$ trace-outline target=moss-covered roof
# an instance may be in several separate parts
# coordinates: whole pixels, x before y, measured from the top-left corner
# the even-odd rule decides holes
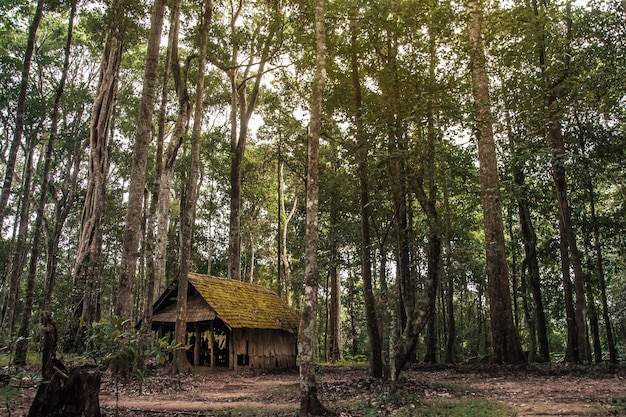
[[[240,281],[198,274],[190,273],[188,277],[189,283],[195,287],[202,297],[215,311],[221,320],[231,328],[281,329],[293,333],[297,331],[298,319],[288,305],[271,290],[265,287]]]

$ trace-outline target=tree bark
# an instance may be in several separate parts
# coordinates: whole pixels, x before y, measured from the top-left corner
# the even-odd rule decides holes
[[[18,365],[25,365],[26,361],[30,331],[30,323],[34,298],[34,294],[41,243],[45,206],[48,199],[48,188],[50,181],[50,172],[53,156],[53,150],[57,136],[60,103],[63,96],[69,65],[73,31],[74,18],[76,13],[77,1],[72,1],[68,24],[68,30],[64,52],[64,61],[63,68],[55,96],[51,117],[51,122],[44,160],[39,200],[37,204],[35,223],[33,229],[32,245],[27,280],[26,290],[21,321],[15,351],[14,363]],[[25,198],[30,197],[25,194]]]
[[[506,122],[507,126],[507,132],[513,152],[512,170],[513,180],[518,193],[516,194],[522,242],[524,248],[525,256],[524,263],[529,273],[528,282],[534,305],[534,314],[536,318],[533,322],[536,329],[539,346],[539,353],[543,361],[550,362],[550,355],[547,325],[541,289],[541,279],[537,253],[537,238],[532,219],[528,197],[528,190],[523,166],[522,157],[520,154],[520,141],[513,130],[511,121],[507,114]]]
[[[486,247],[486,264],[493,345],[493,355],[492,359],[494,363],[523,363],[525,359],[517,331],[513,323],[511,298],[509,286],[509,275],[506,260],[501,202],[499,194],[498,173],[495,146],[493,135],[491,109],[486,68],[486,62],[482,40],[481,6],[478,0],[469,0],[466,6],[469,14],[468,30],[473,94],[479,155],[481,187],[481,197],[483,210]]]
[[[566,349],[564,361],[574,363],[579,361],[579,353],[577,347],[578,333],[575,314],[575,309],[573,301],[573,291],[570,273],[570,265],[568,253],[568,249],[561,220],[557,217],[557,221],[559,228],[559,247],[564,294],[564,300],[566,316],[567,338]]]
[[[15,323],[18,303],[24,266],[26,259],[25,253],[28,234],[28,227],[30,211],[30,206],[32,194],[32,178],[34,167],[33,157],[36,132],[30,135],[26,149],[26,159],[23,170],[23,180],[21,185],[22,195],[20,204],[18,232],[11,253],[10,280],[10,284],[5,316],[3,318],[3,323],[9,337],[13,336],[15,329]]]
[[[90,152],[87,185],[79,234],[79,240],[73,274],[74,282],[73,307],[82,320],[82,326],[75,321],[72,325],[76,333],[70,336],[74,350],[80,343],[80,333],[93,317],[96,301],[93,296],[93,289],[98,287],[101,264],[102,228],[106,190],[106,183],[108,168],[108,142],[118,81],[117,79],[121,62],[123,35],[120,22],[124,7],[121,0],[116,0],[110,3],[108,12],[114,14],[113,25],[109,28],[100,66],[100,77],[91,117],[89,140]]]
[[[375,298],[373,292],[372,278],[371,239],[370,224],[371,210],[369,202],[369,189],[367,156],[369,147],[363,126],[362,91],[359,70],[357,16],[351,16],[350,22],[351,44],[352,48],[351,57],[351,72],[355,106],[354,123],[356,127],[357,166],[359,181],[359,196],[361,239],[360,251],[361,255],[361,273],[363,281],[364,299],[370,357],[370,373],[373,378],[383,378],[382,344],[378,322]],[[356,1],[351,0],[351,9],[356,13]]]
[[[577,361],[587,362],[591,360],[587,331],[586,316],[585,281],[580,252],[578,248],[572,222],[568,198],[567,181],[564,163],[565,151],[561,123],[558,88],[568,77],[570,57],[568,44],[571,40],[572,34],[570,13],[571,3],[567,2],[566,33],[565,46],[566,52],[561,62],[563,66],[558,77],[551,78],[548,71],[554,71],[547,62],[547,50],[545,42],[545,9],[545,4],[534,0],[533,4],[535,16],[537,20],[536,35],[537,41],[538,65],[541,72],[545,99],[546,139],[551,155],[552,176],[554,181],[560,221],[561,235],[567,246],[567,251],[564,255],[568,255],[574,275],[575,301],[576,338]]]
[[[321,130],[323,96],[326,80],[326,51],[325,0],[315,0],[315,25],[316,67],[313,81],[310,108],[310,118],[307,148],[306,218],[305,223],[305,269],[304,273],[305,285],[303,310],[299,326],[298,349],[300,360],[300,402],[299,415],[303,417],[325,414],[328,410],[321,404],[317,393],[316,368],[318,344],[317,331],[317,299],[319,272],[317,258],[317,253],[319,240],[318,223],[319,197],[319,145]]]
[[[161,294],[167,285],[166,268],[169,222],[170,192],[172,185],[173,173],[177,156],[183,141],[185,131],[189,120],[190,106],[190,99],[187,86],[187,77],[190,64],[190,58],[188,58],[185,67],[181,71],[178,49],[180,22],[180,14],[183,0],[177,0],[177,2],[171,5],[169,43],[171,51],[171,71],[174,82],[178,100],[178,115],[165,153],[159,186],[158,204],[156,218],[156,237],[154,253],[154,294]]]
[[[24,128],[24,121],[26,109],[26,100],[28,89],[32,59],[36,39],[36,35],[43,13],[45,2],[44,0],[38,0],[37,5],[33,19],[29,27],[29,31],[26,49],[25,51],[18,98],[16,109],[16,123],[13,138],[11,143],[7,160],[4,180],[0,192],[0,231],[3,230],[5,212],[11,191],[18,150],[22,143]]]
[[[454,302],[454,275],[451,269],[451,217],[449,201],[448,184],[448,175],[446,170],[443,181],[443,190],[445,225],[444,239],[445,257],[445,274],[447,282],[446,295],[446,307],[448,314],[448,329],[446,345],[445,362],[450,364],[455,362],[455,350],[456,328]]]
[[[192,239],[196,208],[199,191],[200,163],[200,145],[204,108],[203,103],[206,60],[208,45],[208,36],[211,23],[212,11],[212,0],[204,0],[202,5],[200,18],[198,70],[194,108],[194,118],[191,143],[191,163],[188,187],[181,215],[180,250],[180,270],[178,282],[178,295],[176,311],[175,336],[177,342],[185,345],[187,330],[187,306],[188,274],[191,270],[191,259]],[[186,372],[189,368],[185,349],[179,349],[174,352],[173,369],[174,373]]]
[[[333,201],[331,209],[331,216],[330,226],[332,235],[330,244],[332,245],[330,249],[331,255],[329,270],[330,286],[329,290],[330,294],[330,300],[329,317],[330,323],[329,330],[330,336],[328,360],[332,362],[338,362],[342,360],[343,356],[341,347],[342,343],[341,318],[341,288],[339,250],[336,231],[339,228],[336,201]],[[330,197],[334,200],[336,198]]]
[[[234,49],[231,59],[231,67],[228,71],[231,85],[231,159],[230,182],[231,186],[230,203],[228,278],[242,280],[241,269],[241,171],[246,148],[249,128],[249,123],[254,111],[260,90],[262,78],[269,58],[270,50],[277,28],[277,22],[270,20],[267,37],[264,42],[262,51],[259,58],[257,72],[253,78],[249,76],[253,63],[253,54],[251,55],[244,72],[243,80],[239,83],[237,63],[239,50]],[[241,10],[241,2],[240,6],[231,18],[231,35],[235,36],[237,30],[235,26]],[[250,78],[255,80],[249,97],[247,91],[247,85]]]
[[[279,217],[279,251],[280,255],[279,270],[279,277],[282,277],[279,287],[285,291],[280,294],[289,306],[291,303],[291,292],[290,288],[291,282],[290,271],[291,273],[289,254],[287,247],[287,236],[289,224],[296,210],[298,201],[297,197],[295,197],[291,208],[288,214],[286,214],[285,206],[283,169],[284,163],[279,155],[278,171]]]
[[[587,182],[590,206],[591,221],[593,230],[596,270],[600,294],[602,309],[602,314],[605,327],[608,350],[609,350],[609,361],[612,365],[618,363],[617,352],[615,344],[609,311],[608,301],[606,291],[606,281],[604,273],[602,249],[600,240],[599,223],[596,215],[595,204],[595,196],[593,184],[590,178],[587,178]]]
[[[121,258],[120,282],[115,314],[125,318],[132,319],[139,242],[141,234],[142,217],[145,185],[146,185],[146,169],[150,143],[152,136],[152,122],[155,105],[158,65],[165,4],[165,0],[154,0],[151,17],[151,25],[147,48],[142,94],[137,121],[137,126],[133,150],[127,208]]]
[[[155,268],[156,245],[157,231],[157,223],[161,183],[163,172],[163,163],[165,136],[165,129],[168,99],[170,71],[169,72],[172,56],[172,38],[173,30],[171,29],[168,35],[168,43],[163,68],[161,97],[157,128],[157,142],[155,160],[155,169],[150,200],[150,207],[147,222],[145,243],[147,256],[146,257],[146,305],[143,314],[143,320],[146,328],[150,328],[152,319],[153,307],[154,298],[159,296],[165,288],[160,286],[160,282],[156,279]]]

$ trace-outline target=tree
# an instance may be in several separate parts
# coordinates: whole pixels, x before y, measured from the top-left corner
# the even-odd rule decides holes
[[[359,72],[359,63],[357,39],[358,35],[357,16],[350,16],[350,35],[352,51],[351,56],[351,74],[354,93],[354,113],[355,137],[357,149],[357,159],[359,183],[359,199],[361,230],[361,273],[363,281],[364,291],[365,311],[368,333],[368,339],[370,355],[370,372],[373,378],[383,378],[383,368],[381,338],[379,328],[372,282],[371,238],[370,227],[371,211],[369,199],[368,162],[368,143],[366,138],[363,124],[362,93],[361,82]],[[356,1],[352,0],[351,5],[352,14],[357,13]]]
[[[127,319],[132,317],[139,241],[141,233],[143,198],[146,181],[146,168],[150,143],[152,136],[152,121],[155,103],[158,70],[159,50],[164,16],[165,0],[155,0],[152,11],[150,32],[146,57],[141,102],[137,119],[137,128],[133,152],[128,202],[125,224],[122,257],[121,262],[120,289],[117,301],[116,314]]]
[[[536,1],[533,3],[537,25],[535,32],[538,57],[538,66],[541,72],[541,79],[544,96],[545,137],[551,154],[551,173],[553,177],[559,211],[559,225],[561,233],[561,237],[565,242],[567,250],[561,256],[568,256],[574,275],[575,301],[574,313],[576,329],[576,343],[574,347],[574,361],[587,362],[591,360],[588,343],[586,316],[585,281],[580,252],[577,244],[568,197],[567,179],[564,162],[565,148],[561,124],[561,117],[558,102],[562,85],[566,80],[568,76],[571,57],[571,53],[568,45],[571,41],[572,33],[572,22],[570,14],[571,4],[567,3],[565,51],[563,53],[562,67],[550,68],[546,51],[545,15],[544,4]],[[564,276],[570,272],[563,271]]]
[[[325,4],[324,0],[315,0],[315,28],[316,66],[311,95],[309,131],[307,149],[306,219],[305,240],[305,296],[303,310],[299,326],[298,349],[300,360],[300,401],[299,416],[304,417],[329,413],[318,398],[316,377],[317,347],[317,299],[319,271],[317,260],[317,254],[319,237],[318,226],[319,194],[319,144],[321,129],[323,96],[326,79],[326,51]]]
[[[204,85],[208,38],[212,13],[212,0],[204,0],[200,12],[198,71],[196,83],[196,93],[194,107],[194,117],[191,142],[191,163],[189,179],[185,202],[181,202],[182,207],[180,241],[180,270],[178,280],[178,294],[176,310],[175,339],[178,343],[186,344],[187,328],[187,306],[188,274],[191,270],[191,255],[193,224],[195,220],[196,206],[199,192],[200,156],[200,143],[202,130]],[[174,352],[173,373],[181,373],[189,368],[185,349],[179,349]]]
[[[483,210],[488,287],[493,345],[493,353],[492,362],[497,363],[523,363],[525,359],[517,331],[513,322],[508,270],[506,259],[501,203],[499,192],[498,173],[492,122],[485,55],[482,40],[481,6],[478,0],[469,0],[466,6],[469,14],[468,28],[473,96],[480,168],[481,196]]]
[[[228,73],[231,89],[230,127],[231,131],[231,160],[230,183],[231,188],[230,205],[228,277],[232,279],[242,279],[241,266],[241,171],[248,138],[249,126],[261,88],[261,83],[270,54],[279,23],[279,16],[278,3],[271,5],[277,10],[269,9],[271,17],[267,26],[267,32],[260,45],[260,51],[252,51],[241,75],[239,67],[239,42],[235,39],[241,36],[237,25],[243,6],[244,2],[240,2],[232,11],[230,24],[231,36],[234,40],[229,65],[217,64]],[[258,23],[252,24],[260,26],[254,30],[258,35],[265,18]],[[254,80],[254,85],[248,94],[248,80]],[[255,75],[249,74],[256,65],[257,71]],[[258,55],[258,62],[254,61]]]
[[[154,250],[152,256],[154,260],[154,292],[159,295],[166,287],[166,267],[169,221],[170,199],[176,159],[184,138],[190,115],[190,98],[187,84],[189,68],[192,56],[187,57],[185,65],[181,68],[179,49],[180,14],[183,0],[179,0],[171,5],[170,22],[169,46],[171,57],[171,72],[174,83],[178,104],[178,109],[175,123],[163,158],[158,185],[158,192],[156,213],[155,232],[156,233]],[[158,169],[155,175],[160,173]]]
[[[16,109],[16,123],[7,161],[5,175],[0,194],[0,233],[3,229],[5,211],[11,191],[18,149],[22,144],[22,140],[24,129],[24,121],[26,109],[26,103],[32,58],[34,50],[37,30],[41,21],[44,9],[45,0],[38,0],[36,10],[29,28],[28,39],[25,51],[18,99]]]
[[[108,29],[100,66],[100,72],[97,90],[92,110],[89,135],[89,147],[90,151],[87,187],[79,235],[79,241],[75,261],[73,274],[74,278],[73,301],[77,316],[83,324],[76,329],[80,332],[84,331],[84,325],[93,321],[97,307],[96,290],[100,276],[101,265],[102,233],[107,177],[109,168],[108,153],[108,145],[112,127],[111,123],[115,98],[118,86],[118,75],[121,63],[124,34],[124,1],[114,0],[109,4],[108,17]],[[82,336],[74,333],[73,338],[75,349],[77,349]]]
[[[61,76],[59,81],[51,114],[51,123],[49,135],[45,148],[44,164],[42,174],[42,181],[39,198],[36,209],[36,216],[33,231],[32,245],[29,264],[25,298],[20,327],[18,331],[19,340],[16,344],[14,362],[19,365],[25,365],[26,361],[30,331],[30,323],[34,299],[34,294],[43,229],[45,205],[48,199],[48,192],[54,148],[58,133],[58,126],[61,100],[63,96],[69,68],[74,22],[77,6],[77,0],[74,0],[71,5],[68,21],[67,38],[64,50],[64,61]],[[25,198],[30,197],[25,194]]]

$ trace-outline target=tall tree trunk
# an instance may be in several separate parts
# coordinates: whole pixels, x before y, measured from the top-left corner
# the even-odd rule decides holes
[[[21,185],[22,195],[20,205],[17,235],[12,250],[10,273],[10,283],[8,299],[6,309],[6,314],[3,321],[4,326],[7,330],[6,334],[11,338],[14,333],[17,308],[21,286],[21,281],[26,258],[25,254],[28,235],[28,228],[32,187],[32,178],[34,166],[33,158],[36,132],[30,135],[26,149],[26,159],[23,170],[23,180]]]
[[[588,305],[587,308],[589,320],[589,328],[591,335],[593,350],[593,363],[602,363],[602,350],[599,332],[599,321],[591,282],[588,280],[586,283],[586,297]]]
[[[526,259],[522,263],[520,278],[524,318],[528,327],[528,353],[528,362],[530,363],[534,362],[537,349],[537,332],[536,319],[537,315],[530,302],[528,294],[529,293],[527,281],[528,281],[526,273],[527,265]]]
[[[87,185],[79,234],[79,240],[73,273],[74,279],[74,295],[72,301],[76,314],[82,318],[81,324],[76,322],[78,318],[72,323],[73,333],[83,331],[95,307],[92,303],[96,302],[91,295],[91,289],[98,286],[101,263],[102,227],[106,189],[106,179],[109,166],[108,161],[108,142],[112,123],[113,109],[117,88],[117,81],[122,55],[122,16],[124,16],[124,7],[121,0],[115,0],[110,3],[108,12],[113,14],[111,27],[109,28],[100,66],[100,77],[91,117],[89,140],[90,152]],[[80,345],[80,333],[76,333],[70,336],[74,350]]]
[[[329,241],[330,246],[329,282],[330,305],[328,310],[330,323],[329,330],[330,341],[329,342],[329,356],[327,359],[333,362],[339,362],[342,358],[341,341],[341,290],[340,267],[339,240],[337,234],[339,227],[339,222],[337,190],[333,190],[332,193],[330,206],[330,236]],[[336,176],[336,164],[334,160],[332,169]],[[336,148],[332,154],[336,155]]]
[[[478,0],[470,0],[467,4],[469,15],[468,28],[473,96],[478,138],[478,148],[480,167],[481,190],[486,246],[486,264],[493,345],[493,355],[492,359],[494,363],[523,363],[525,359],[517,331],[513,323],[511,298],[509,286],[509,275],[506,260],[501,204],[499,191],[497,161],[492,126],[491,104],[489,95],[486,62],[482,40],[481,16],[482,8]]]
[[[165,0],[154,0],[151,17],[151,25],[147,48],[142,94],[138,116],[130,178],[129,191],[121,258],[120,282],[115,314],[131,320],[133,311],[134,292],[138,254],[138,249],[141,232],[144,192],[146,181],[146,169],[150,143],[152,136],[152,125],[155,102],[158,71],[159,51],[164,16]]]
[[[80,167],[84,154],[84,147],[82,139],[76,139],[73,151],[69,151],[72,155],[63,175],[63,181],[60,188],[60,196],[54,201],[54,221],[47,233],[46,251],[47,251],[46,275],[44,285],[43,299],[41,307],[41,311],[48,311],[52,300],[52,295],[56,282],[58,256],[61,238],[66,221],[73,207],[76,195]],[[83,120],[77,116],[77,120]]]
[[[579,354],[577,346],[578,332],[576,321],[575,309],[573,299],[573,291],[570,273],[570,265],[566,240],[564,236],[565,235],[560,217],[557,221],[559,229],[559,247],[564,293],[564,300],[566,316],[567,337],[566,350],[564,360],[566,362],[579,362]]]
[[[319,145],[321,130],[323,96],[326,80],[326,53],[325,0],[315,0],[315,27],[316,65],[311,94],[309,131],[307,149],[306,217],[305,224],[305,268],[304,275],[305,285],[303,310],[299,326],[298,349],[300,360],[300,401],[299,416],[304,417],[323,414],[326,410],[319,400],[317,391],[316,370],[318,344],[317,329],[317,299],[319,274],[317,254],[319,240],[318,223],[319,197]]]
[[[609,312],[608,301],[606,291],[606,282],[604,273],[602,249],[600,240],[599,223],[596,216],[595,205],[595,196],[593,184],[590,178],[587,176],[587,185],[589,197],[591,220],[593,231],[595,255],[596,268],[602,308],[602,314],[605,327],[608,350],[609,350],[609,361],[612,365],[618,363],[617,354],[610,317]]]
[[[580,252],[577,245],[567,193],[567,181],[564,163],[565,157],[565,148],[562,132],[558,89],[568,76],[570,59],[569,46],[572,37],[571,4],[568,0],[566,7],[566,32],[565,47],[566,51],[562,60],[562,69],[558,77],[551,78],[549,73],[554,71],[547,61],[547,48],[545,42],[545,3],[534,0],[533,4],[536,21],[536,48],[538,55],[538,65],[541,72],[545,99],[546,139],[551,155],[552,175],[555,188],[563,237],[567,245],[567,253],[574,275],[575,301],[575,317],[577,329],[577,339],[575,348],[578,352],[577,361],[587,362],[591,361],[587,331],[586,316],[585,281]]]
[[[155,272],[156,241],[158,212],[161,182],[163,171],[163,163],[165,136],[165,129],[168,99],[171,58],[172,58],[172,38],[173,30],[170,30],[168,36],[168,42],[163,69],[161,97],[157,128],[157,142],[155,160],[155,169],[151,195],[150,200],[150,208],[146,228],[146,236],[145,243],[147,256],[146,257],[146,306],[143,313],[144,326],[150,329],[152,318],[152,311],[154,299],[160,295],[164,288],[160,288]]]
[[[230,117],[231,133],[230,210],[229,237],[228,277],[232,279],[241,280],[241,171],[246,148],[249,128],[249,123],[254,111],[260,90],[262,78],[269,58],[270,50],[277,28],[276,19],[272,17],[268,29],[268,34],[264,42],[262,51],[259,58],[257,72],[253,78],[248,75],[252,68],[254,55],[251,55],[243,75],[243,80],[239,83],[238,70],[238,50],[234,48],[230,65],[233,67],[228,70],[231,86],[231,113]],[[237,31],[236,24],[243,3],[239,2],[239,7],[231,18],[231,35],[235,36]],[[254,79],[254,85],[249,95],[247,91],[248,79]]]
[[[288,214],[286,214],[284,192],[284,179],[283,172],[284,162],[279,155],[278,170],[278,183],[279,205],[279,252],[280,254],[279,277],[282,277],[278,287],[284,290],[283,297],[287,304],[291,306],[290,286],[291,284],[290,271],[291,273],[289,255],[287,247],[287,236],[289,224],[296,210],[298,201],[297,197],[294,197],[293,204]]]
[[[196,208],[199,191],[200,165],[200,144],[202,129],[202,122],[204,111],[203,103],[206,60],[208,45],[208,36],[211,23],[212,11],[212,0],[204,0],[202,5],[200,18],[199,41],[198,70],[194,108],[194,117],[191,142],[191,163],[188,188],[181,215],[180,250],[180,270],[178,282],[178,294],[176,310],[175,338],[178,343],[186,344],[187,326],[187,306],[188,274],[191,270],[191,259],[192,239]],[[173,373],[182,373],[189,369],[189,363],[186,357],[186,350],[180,348],[174,352]]]
[[[454,302],[454,275],[451,269],[451,216],[449,204],[449,196],[447,182],[448,182],[447,171],[445,172],[443,182],[443,191],[445,223],[444,241],[445,255],[445,271],[447,288],[446,295],[446,307],[448,314],[448,331],[446,345],[445,363],[455,363],[455,350],[456,328]]]
[[[369,169],[367,159],[369,145],[364,130],[362,118],[363,114],[362,105],[362,92],[359,69],[357,16],[351,16],[350,22],[351,44],[351,72],[354,95],[355,110],[354,123],[356,127],[357,166],[359,181],[359,198],[361,233],[361,272],[364,290],[364,303],[368,335],[368,340],[370,356],[370,373],[373,378],[383,378],[382,344],[378,322],[375,299],[373,292],[372,277],[371,235],[370,228],[371,209],[369,201],[369,184],[368,175]],[[357,12],[356,0],[351,0],[351,8],[353,13]]]
[[[37,212],[33,229],[32,245],[28,273],[26,291],[20,327],[18,333],[19,338],[15,350],[14,363],[18,365],[25,365],[27,356],[30,326],[38,264],[41,245],[42,232],[45,206],[48,199],[48,188],[50,181],[50,171],[52,163],[54,145],[57,137],[59,110],[64,91],[69,65],[72,40],[74,19],[76,12],[77,0],[73,0],[71,7],[68,23],[68,30],[64,52],[64,60],[62,72],[56,92],[53,108],[51,114],[51,122],[44,160],[39,200],[36,208]]]
[[[537,238],[531,214],[525,175],[522,161],[519,155],[519,140],[512,128],[512,123],[507,112],[506,122],[507,128],[507,133],[513,149],[513,159],[512,168],[513,180],[517,190],[517,202],[522,241],[524,247],[525,257],[524,262],[529,273],[528,282],[532,296],[534,305],[534,311],[536,319],[534,323],[536,329],[539,346],[539,353],[543,361],[550,361],[550,355],[548,339],[547,323],[543,304],[543,300],[541,290],[541,279],[537,253]]]
[[[577,330],[577,338],[578,360],[584,362],[590,362],[590,352],[588,348],[588,341],[586,320],[585,277],[582,268],[581,256],[577,245],[575,233],[573,227],[567,193],[567,186],[565,170],[563,163],[565,152],[560,123],[556,114],[556,98],[548,103],[550,124],[548,134],[548,142],[552,152],[552,174],[555,184],[559,214],[566,244],[574,276],[575,300],[575,315]]]
[[[178,48],[180,25],[180,14],[183,0],[177,0],[177,2],[171,5],[169,45],[171,52],[171,69],[178,100],[178,113],[172,134],[165,152],[159,187],[158,204],[156,218],[156,235],[154,253],[154,294],[161,294],[167,285],[166,268],[169,222],[170,194],[175,164],[178,153],[183,141],[185,131],[189,120],[190,106],[190,98],[187,86],[187,77],[190,64],[190,58],[188,58],[185,67],[181,71]]]
[[[26,100],[32,60],[36,38],[36,34],[43,14],[45,0],[38,0],[37,5],[33,19],[29,27],[29,31],[22,69],[19,94],[16,109],[16,119],[15,128],[9,151],[7,160],[4,180],[0,192],[0,231],[2,231],[4,222],[6,208],[11,190],[18,150],[22,143],[24,128],[24,121],[26,109]]]

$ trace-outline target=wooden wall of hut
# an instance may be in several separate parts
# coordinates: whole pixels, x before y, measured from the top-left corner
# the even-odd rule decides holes
[[[252,368],[270,369],[277,368],[296,367],[297,345],[297,335],[292,333],[280,330],[260,329],[244,329],[233,329],[233,340],[235,360],[240,362],[244,358],[246,363],[240,363],[239,366],[246,365]]]

